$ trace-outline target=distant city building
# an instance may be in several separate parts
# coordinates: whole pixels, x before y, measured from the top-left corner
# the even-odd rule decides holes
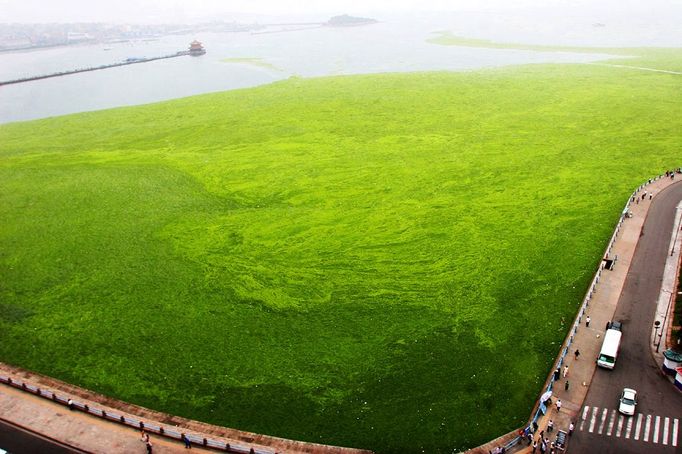
[[[70,43],[81,42],[85,42],[94,40],[94,37],[87,33],[79,32],[68,32],[67,35],[67,42]]]
[[[190,44],[189,53],[192,56],[200,56],[205,54],[206,52],[201,42],[195,40]]]

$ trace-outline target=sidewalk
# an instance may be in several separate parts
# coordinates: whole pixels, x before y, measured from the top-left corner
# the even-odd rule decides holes
[[[561,368],[560,379],[553,384],[552,405],[547,409],[547,413],[538,419],[538,431],[533,438],[538,441],[540,432],[544,430],[544,436],[553,442],[559,429],[567,432],[571,421],[577,427],[580,421],[580,412],[596,367],[594,359],[598,356],[607,324],[613,318],[650,205],[649,194],[653,193],[654,197],[663,189],[670,185],[680,181],[682,177],[679,173],[674,181],[665,176],[642,187],[636,194],[636,200],[629,205],[632,218],[624,217],[610,252],[604,258],[617,259],[613,270],[603,269],[592,296],[584,312],[580,311],[574,323],[577,329],[571,343],[571,335],[567,338],[561,348],[561,354],[568,345],[568,351],[562,363],[559,355],[553,369]],[[517,453],[531,453],[531,448],[525,440],[510,450]],[[551,419],[554,424],[553,432],[547,432],[547,424]],[[542,390],[546,390],[552,378],[551,372]],[[568,375],[563,378],[563,367],[568,365]],[[556,403],[560,398],[562,405],[560,412],[556,407]],[[588,314],[591,320],[588,328],[585,321]],[[579,359],[575,357],[576,349],[580,351]],[[495,445],[490,442],[488,449],[493,449]],[[641,199],[645,191],[647,195]],[[665,294],[666,302],[669,295]]]
[[[0,377],[10,377],[15,384],[25,383],[34,389],[39,388],[43,397],[0,382],[0,419],[83,451],[95,453],[147,453],[146,445],[141,441],[141,429],[99,417],[101,410],[117,421],[121,418],[130,421],[143,422],[151,439],[154,453],[174,453],[187,452],[182,442],[173,438],[185,433],[192,441],[192,452],[225,452],[226,443],[230,444],[230,452],[249,454],[303,453],[318,454],[365,454],[369,451],[290,440],[212,425],[158,412],[107,397],[52,378],[0,363]],[[204,440],[219,443],[219,449],[204,448],[200,443]],[[71,411],[65,403],[72,398],[75,408]],[[155,433],[161,426],[170,437]],[[82,405],[86,405],[94,415],[84,412]],[[52,393],[56,394],[58,402],[53,401]]]

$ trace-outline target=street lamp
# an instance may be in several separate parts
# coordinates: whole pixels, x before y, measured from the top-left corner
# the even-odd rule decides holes
[[[661,324],[661,322],[657,320],[654,323],[655,330],[654,339],[654,344],[656,344],[656,337]],[[657,346],[657,352],[659,351],[660,341]]]

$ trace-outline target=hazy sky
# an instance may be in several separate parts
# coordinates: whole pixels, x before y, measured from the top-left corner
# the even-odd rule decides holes
[[[239,19],[242,14],[301,16],[310,15],[326,16],[343,13],[354,14],[365,14],[385,12],[454,11],[464,10],[491,11],[529,10],[535,8],[552,9],[581,12],[602,12],[607,11],[638,14],[642,12],[667,14],[666,10],[673,9],[678,13],[682,8],[682,0],[460,0],[166,0],[0,0],[0,23],[25,22],[137,22],[178,22],[216,19],[221,20]]]

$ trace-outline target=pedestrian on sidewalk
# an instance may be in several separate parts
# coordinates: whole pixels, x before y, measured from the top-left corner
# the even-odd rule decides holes
[[[568,435],[571,436],[574,430],[574,424],[571,420],[571,422],[568,429]]]
[[[556,367],[558,368],[554,371],[554,381],[558,381],[560,377],[560,367]]]
[[[537,441],[533,441],[532,445],[532,449],[531,454],[535,454],[536,450],[538,446],[538,442]]]
[[[565,391],[568,391],[569,389],[569,382],[570,381],[566,380],[564,388],[565,388]]]
[[[152,445],[151,441],[147,441],[146,444],[147,453],[150,454],[152,454],[153,445]]]
[[[649,200],[651,200],[653,196],[653,193],[650,193],[649,196]]]
[[[186,435],[187,434],[182,433],[181,436],[182,441],[184,442],[186,450],[187,449],[191,449],[191,443],[189,439]]]
[[[548,422],[547,427],[547,432],[550,433],[554,430],[553,429],[554,425],[553,420],[550,419]]]
[[[590,328],[589,327],[589,326],[591,319],[589,315],[586,318],[586,327]]]
[[[561,399],[558,399],[556,403],[557,411],[560,412],[562,405]]]
[[[579,349],[576,349],[574,353],[575,359],[577,361],[580,355],[580,353]]]
[[[563,377],[565,378],[567,377],[569,368],[568,365],[565,365],[563,371]]]
[[[69,410],[74,410],[74,405],[73,400],[69,398],[67,402],[67,407],[68,405]]]
[[[144,444],[145,443],[149,442],[150,438],[149,436],[144,429],[141,432],[141,440]]]

